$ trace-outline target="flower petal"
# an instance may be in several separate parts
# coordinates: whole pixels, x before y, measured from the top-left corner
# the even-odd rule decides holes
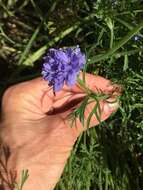
[[[64,80],[60,81],[56,81],[54,84],[53,88],[54,92],[58,92],[59,91],[63,88],[64,82]]]
[[[76,83],[77,73],[73,72],[69,72],[71,73],[68,73],[66,83],[68,86],[72,86]]]
[[[78,47],[72,48],[55,49],[53,48],[49,49],[49,51],[45,57],[44,56],[44,61],[42,71],[43,78],[47,81],[49,85],[53,86],[53,90],[56,92],[61,90],[64,84],[65,81],[68,86],[73,86],[76,82],[77,74],[79,73],[80,69],[82,69],[86,61],[85,59],[85,55],[83,54],[82,53],[79,47],[80,46],[76,46]]]
[[[56,57],[59,61],[68,63],[69,60],[67,54],[61,50],[60,50],[56,52]]]

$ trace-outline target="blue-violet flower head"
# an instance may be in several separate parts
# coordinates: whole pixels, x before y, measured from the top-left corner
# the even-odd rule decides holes
[[[49,85],[52,86],[53,86],[53,91],[55,92],[60,91],[63,87],[64,84],[69,85],[67,86],[72,87],[76,82],[77,76],[82,68],[83,68],[86,62],[86,60],[85,56],[81,51],[78,45],[77,47],[73,48],[63,48],[57,49],[51,48],[47,54],[44,58],[43,68],[42,69],[42,73],[44,80],[48,81]]]

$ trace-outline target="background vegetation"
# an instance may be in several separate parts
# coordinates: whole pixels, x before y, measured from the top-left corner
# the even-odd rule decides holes
[[[143,0],[38,0],[0,0],[0,90],[1,96],[6,87],[19,82],[30,79],[40,75],[41,65],[41,58],[50,47],[74,46],[78,44],[86,52],[88,59],[87,71],[91,73],[98,74],[122,85],[124,90],[121,100],[121,106],[117,113],[115,114],[105,122],[83,134],[78,140],[61,179],[54,190],[139,190],[143,189],[143,99],[143,25]]]

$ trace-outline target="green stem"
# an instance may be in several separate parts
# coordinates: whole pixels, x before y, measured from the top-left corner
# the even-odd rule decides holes
[[[102,177],[101,170],[100,168],[99,177],[99,190],[103,190],[102,185]]]
[[[25,58],[28,54],[30,50],[30,48],[31,48],[33,43],[37,36],[41,28],[42,25],[42,21],[40,24],[36,29],[30,39],[27,45],[24,50],[24,51],[21,56],[17,64],[17,65],[21,65]]]
[[[26,59],[23,63],[23,65],[31,65],[37,60],[45,53],[48,48],[52,46],[61,39],[65,37],[65,36],[69,34],[77,28],[78,28],[78,25],[74,25],[76,26],[73,26],[67,29],[63,32],[63,31],[57,36],[52,40],[38,50]]]
[[[87,92],[85,93],[94,99],[96,98],[96,101],[100,100],[103,99],[101,100],[109,98],[111,96],[106,94],[105,94],[99,91],[100,92],[95,92],[87,87],[85,82],[78,77],[77,80],[78,85],[79,83],[80,88],[82,88],[84,92]]]
[[[110,49],[113,48],[113,44],[114,36],[114,32],[112,28],[111,32],[110,43]]]
[[[45,45],[39,49],[25,60],[23,63],[23,65],[31,65],[43,55],[49,47],[53,46],[53,45],[62,39],[66,36],[68,35],[79,27],[81,23],[81,21],[77,21],[74,25],[61,32],[61,33],[52,40]],[[96,15],[92,14],[88,16],[83,19],[83,21],[87,21],[94,17]]]
[[[85,82],[78,77],[77,80],[77,81],[79,85],[84,91],[85,92],[88,94],[92,93],[91,92],[90,89],[86,86]]]
[[[143,52],[143,48],[139,48],[137,49],[131,50],[122,52],[116,53],[112,56],[117,57],[119,57],[127,55],[129,56],[133,55],[137,53]]]
[[[119,18],[115,18],[115,20],[122,24],[130,30],[132,30],[134,27],[134,25],[129,23],[126,21]],[[143,37],[143,35],[139,33],[139,36],[142,37]]]
[[[105,190],[108,190],[108,183],[109,185],[108,178],[108,172],[106,170],[105,177]]]
[[[0,35],[1,35],[8,41],[13,44],[15,44],[15,42],[8,37],[5,33],[0,23],[0,30],[1,34]]]
[[[137,14],[138,13],[142,13],[143,11],[143,10],[132,10],[132,12],[130,11],[126,11],[118,13],[115,13],[115,16],[123,15],[135,13]]]
[[[103,54],[96,56],[92,57],[89,62],[89,64],[101,61],[106,59],[110,57],[108,56],[111,56],[120,48],[124,45],[136,34],[143,28],[143,21],[141,22],[140,23],[140,24],[128,33],[125,37],[115,44],[115,46],[104,54]]]
[[[10,16],[14,16],[12,12],[10,11],[9,10],[1,0],[0,5],[0,7],[4,8],[3,9],[7,15],[7,16],[12,17]]]
[[[27,66],[23,65],[23,63],[31,48],[34,42],[34,41],[36,38],[41,28],[43,22],[41,22],[34,32],[29,41],[26,47],[25,48],[23,53],[22,53],[20,58],[17,64],[18,65],[22,67],[18,67],[18,69],[14,72],[12,74],[10,78],[9,77],[9,81],[14,80],[12,79],[16,78],[17,75],[24,69],[25,69],[25,67]]]

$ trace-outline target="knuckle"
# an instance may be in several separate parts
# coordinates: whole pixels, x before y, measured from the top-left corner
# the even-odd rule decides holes
[[[6,106],[4,105],[7,105],[11,102],[17,97],[18,93],[17,92],[16,85],[13,86],[9,87],[8,87],[5,91],[2,98],[2,108]]]
[[[3,101],[6,100],[13,95],[13,92],[15,88],[13,87],[15,86],[10,86],[12,87],[8,87],[5,91],[2,98]]]

